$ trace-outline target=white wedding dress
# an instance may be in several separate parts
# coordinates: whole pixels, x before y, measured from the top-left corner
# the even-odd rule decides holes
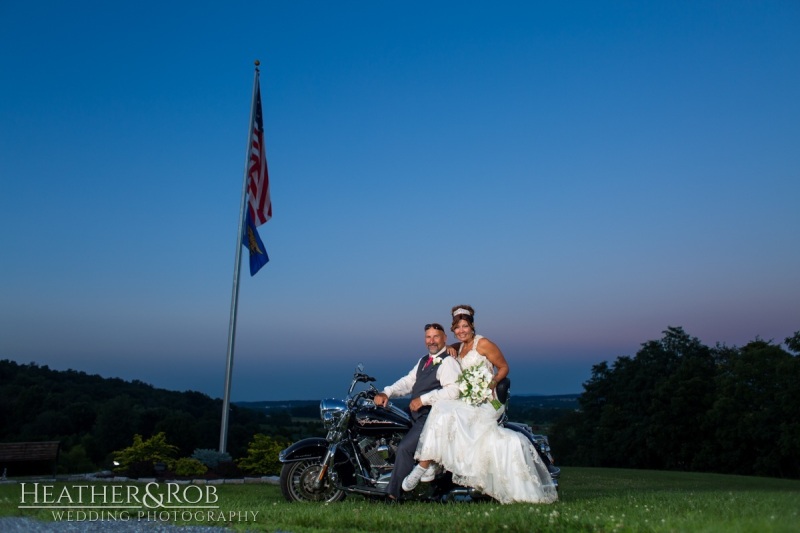
[[[489,403],[473,406],[460,400],[446,400],[435,403],[426,421],[415,455],[416,460],[432,460],[453,474],[453,481],[458,484],[475,488],[503,503],[525,502],[532,503],[551,503],[557,500],[557,492],[546,466],[527,438],[517,432],[498,426],[497,421],[504,408],[498,411]],[[485,364],[493,372],[492,364],[475,350],[481,336],[476,335],[473,347],[459,362],[462,370],[477,364]]]

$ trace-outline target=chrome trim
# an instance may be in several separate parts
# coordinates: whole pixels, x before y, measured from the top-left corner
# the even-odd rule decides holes
[[[333,427],[347,409],[345,402],[335,399],[325,399],[320,402],[320,415],[324,428],[327,429]]]

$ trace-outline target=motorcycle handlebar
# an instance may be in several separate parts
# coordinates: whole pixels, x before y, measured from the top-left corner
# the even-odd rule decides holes
[[[376,381],[375,378],[363,373],[355,373],[354,377],[347,395],[351,395],[357,383],[362,382],[367,383]]]

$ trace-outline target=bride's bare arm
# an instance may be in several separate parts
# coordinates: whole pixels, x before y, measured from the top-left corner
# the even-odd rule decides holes
[[[508,364],[500,349],[491,341],[485,337],[480,339],[478,346],[476,347],[478,352],[479,353],[487,358],[497,370],[494,379],[495,383],[491,388],[495,387],[496,383],[507,377],[509,370]]]

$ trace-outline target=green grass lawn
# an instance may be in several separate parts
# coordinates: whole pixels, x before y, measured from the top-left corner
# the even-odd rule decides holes
[[[176,521],[181,524],[221,525],[239,530],[295,532],[408,531],[430,532],[523,531],[563,531],[610,532],[614,531],[669,532],[800,532],[800,481],[710,474],[566,467],[561,478],[560,501],[552,505],[474,503],[385,505],[354,496],[336,504],[291,504],[284,501],[277,486],[257,484],[215,486],[220,510],[225,516],[216,515],[214,521]],[[0,485],[0,516],[28,516],[42,520],[53,520],[52,511],[20,509],[20,486],[16,484]],[[54,492],[57,497],[60,487],[74,483],[58,483]]]

